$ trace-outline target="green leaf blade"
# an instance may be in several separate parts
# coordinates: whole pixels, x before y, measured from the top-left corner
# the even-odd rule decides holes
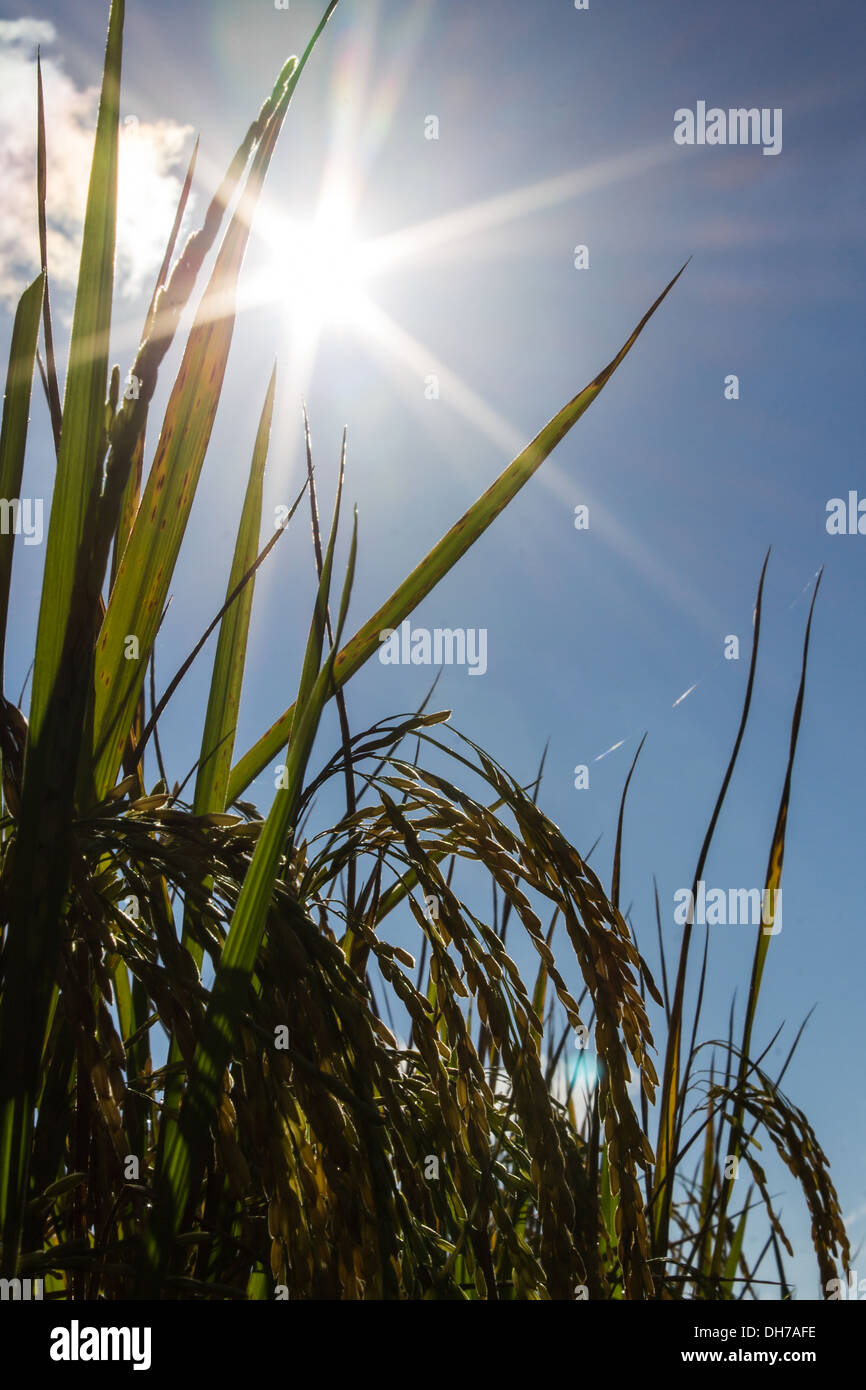
[[[166,411],[156,452],[137,515],[119,567],[98,642],[96,657],[93,760],[94,794],[99,799],[113,783],[143,683],[146,665],[157,631],[194,498],[216,414],[234,328],[237,286],[256,204],[284,116],[282,105],[272,118],[258,148],[239,205],[227,231],[187,343]],[[130,633],[138,637],[140,660],[123,660],[124,641]]]
[[[193,806],[196,814],[224,811],[245,662],[245,658],[255,581],[253,577],[222,618],[215,657],[201,748],[201,761],[196,781]],[[255,561],[261,522],[263,485],[275,396],[276,371],[274,367],[269,383],[258,429],[227,590],[227,599]]]
[[[33,738],[38,737],[56,681],[71,607],[78,559],[94,489],[98,487],[105,442],[105,408],[114,272],[118,163],[118,136],[124,0],[112,0],[102,88],[82,241],[82,250],[71,333],[59,457],[46,547],[45,568],[37,638],[30,717]]]
[[[19,502],[30,409],[32,381],[45,282],[45,275],[41,272],[21,296],[14,319],[0,434],[0,498],[6,504],[17,498]],[[2,688],[2,673],[15,533],[13,527],[0,533],[0,688]]]

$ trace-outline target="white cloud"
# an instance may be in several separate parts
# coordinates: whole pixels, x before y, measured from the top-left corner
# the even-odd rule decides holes
[[[26,44],[49,43],[56,35],[51,23],[25,19],[0,22],[0,185],[3,189],[3,214],[0,223],[0,300],[10,306],[39,268],[36,196],[36,60]],[[192,131],[171,121],[146,122],[124,112],[119,157],[118,232],[115,274],[117,294],[131,299],[147,288],[161,260],[177,204]],[[97,88],[81,88],[67,75],[58,59],[42,56],[46,124],[48,253],[49,273],[55,292],[74,289],[77,278],[81,234],[92,155],[98,97]]]
[[[0,44],[7,45],[19,44],[26,45],[34,45],[53,42],[56,36],[55,26],[49,21],[38,20],[28,17],[10,21],[0,21]]]

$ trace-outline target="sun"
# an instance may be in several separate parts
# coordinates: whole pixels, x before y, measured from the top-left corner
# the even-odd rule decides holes
[[[355,234],[353,208],[349,199],[333,195],[321,199],[313,218],[308,223],[288,222],[280,229],[278,250],[273,255],[265,276],[265,296],[277,302],[284,310],[287,321],[302,340],[317,339],[327,329],[362,329],[369,301],[366,290],[371,267],[364,245]]]
[[[297,231],[292,265],[284,292],[285,301],[305,323],[326,326],[346,327],[358,323],[366,300],[365,285],[366,281],[363,248],[342,225],[324,221],[318,221]]]

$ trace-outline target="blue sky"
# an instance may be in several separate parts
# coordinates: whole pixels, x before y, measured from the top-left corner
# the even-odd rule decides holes
[[[811,581],[823,564],[788,827],[782,932],[771,941],[756,1042],[787,1026],[769,1061],[779,1066],[800,1020],[817,1006],[784,1083],[826,1148],[855,1249],[866,1230],[865,1124],[860,1059],[865,961],[863,895],[866,536],[828,536],[826,501],[866,487],[862,453],[864,22],[847,3],[618,4],[596,0],[582,13],[568,3],[342,1],[297,91],[270,174],[250,250],[226,385],[157,657],[163,685],[221,603],[258,414],[275,355],[280,375],[265,506],[291,501],[301,484],[301,395],[309,405],[322,509],[332,489],[343,424],[349,427],[347,499],[359,505],[358,569],[349,622],[353,631],[539,428],[611,358],[654,298],[689,255],[688,269],[603,394],[502,517],[413,616],[413,625],[488,629],[488,669],[482,678],[446,667],[435,700],[516,775],[529,780],[549,739],[541,805],[582,851],[603,835],[592,861],[607,882],[621,788],[642,731],[649,733],[631,788],[626,823],[623,897],[652,966],[657,964],[651,876],[657,875],[669,961],[680,947],[672,894],[688,885],[735,734],[748,668],[752,605],[764,552],[772,545],[753,716],[704,878],[713,886],[761,886],[781,788]],[[320,7],[294,0],[287,13],[262,0],[128,3],[122,110],[149,149],[114,324],[114,357],[128,369],[152,276],[147,219],[200,131],[200,178],[189,230],[288,53],[302,51]],[[325,322],[310,375],[299,367],[292,240],[281,229],[313,218],[325,168],[354,185],[356,240],[390,250],[366,288],[391,336]],[[259,578],[237,751],[244,751],[293,699],[312,595],[307,520],[292,527]],[[0,19],[53,22],[57,38],[44,44],[68,124],[48,133],[61,146],[87,127],[87,90],[98,82],[107,7],[2,2]],[[672,141],[676,108],[782,108],[783,151],[769,158],[757,147],[679,147]],[[723,1035],[732,991],[743,1002],[755,940],[748,927],[713,928],[703,1037]],[[432,671],[371,662],[349,685],[353,728],[419,703]],[[6,692],[14,699],[31,657],[42,549],[17,547]],[[180,778],[198,753],[198,712],[210,673],[205,656],[185,683],[162,730],[167,760]],[[799,1298],[817,1296],[807,1212],[789,1173],[764,1153],[794,1251]],[[51,497],[47,416],[36,382],[28,461],[32,495]],[[27,79],[33,46],[6,37],[0,50]],[[25,188],[3,217],[35,223]],[[740,661],[722,659],[725,635],[740,636]],[[266,772],[250,794],[267,805],[274,779]],[[589,789],[573,788],[575,765],[590,766]],[[589,506],[589,530],[574,529],[574,506]],[[25,275],[26,265],[4,264],[3,285]],[[320,739],[323,759],[337,736],[332,718]],[[424,398],[427,374],[440,376],[439,399]],[[575,245],[588,246],[589,269],[574,269]],[[729,373],[739,376],[739,400],[723,398]],[[8,301],[0,325],[5,355],[11,325]],[[439,139],[424,139],[428,116],[439,117]],[[60,251],[76,242],[72,210]],[[72,303],[58,285],[57,319]]]

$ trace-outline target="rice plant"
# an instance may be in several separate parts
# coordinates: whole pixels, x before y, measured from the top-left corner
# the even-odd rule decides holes
[[[353,732],[344,697],[348,681],[498,516],[603,389],[679,276],[665,288],[612,360],[544,428],[353,636],[346,637],[359,523],[341,581],[334,573],[347,459],[345,436],[331,521],[322,531],[309,439],[306,483],[294,506],[312,516],[315,594],[295,701],[247,751],[234,747],[256,575],[277,540],[258,550],[275,378],[263,385],[244,504],[215,619],[161,699],[147,702],[146,675],[207,452],[232,340],[235,293],[258,197],[295,88],[337,2],[332,0],[301,59],[290,58],[238,147],[201,226],[178,252],[176,241],[194,175],[194,153],[131,371],[138,390],[125,394],[110,355],[124,0],[112,3],[64,391],[55,366],[46,239],[45,134],[40,82],[37,184],[42,271],[22,295],[15,317],[0,440],[0,494],[20,495],[36,363],[58,452],[28,712],[2,697],[2,858],[0,862],[0,1224],[3,1276],[43,1276],[50,1298],[716,1299],[755,1293],[759,1267],[742,1256],[747,1218],[764,1220],[784,1295],[783,1232],[753,1150],[760,1129],[791,1167],[809,1205],[821,1278],[849,1253],[825,1157],[806,1119],[751,1054],[768,938],[759,933],[742,1037],[723,1039],[702,1071],[699,997],[688,1033],[685,982],[693,929],[686,930],[672,990],[657,985],[618,904],[625,792],[609,889],[539,806],[539,784],[524,786],[481,749],[447,729],[448,712],[419,708]],[[163,767],[158,728],[175,690],[212,630],[218,637],[191,794]],[[207,255],[219,243],[146,468],[149,407]],[[557,1066],[568,1041],[592,1030],[599,1077],[583,1098],[556,1090]],[[766,877],[778,887],[807,651]],[[266,816],[243,798],[251,781],[278,756],[284,775]],[[743,721],[695,876],[698,880],[748,719],[760,625],[761,590]],[[387,943],[381,926],[398,907],[417,923],[417,955]],[[14,533],[0,536],[0,657],[6,640]],[[346,811],[335,825],[316,823],[315,796],[335,778],[345,789]],[[732,1152],[748,1165],[756,1192],[736,1211],[723,1161]],[[507,929],[523,931],[539,960],[534,980],[525,980],[506,949]],[[317,771],[320,723],[331,699],[338,705],[341,744]],[[551,945],[557,927],[583,987],[575,999]],[[668,1040],[658,1077],[649,1000],[663,1015]],[[152,753],[161,773],[155,786],[144,781]],[[123,659],[131,635],[140,659]]]

